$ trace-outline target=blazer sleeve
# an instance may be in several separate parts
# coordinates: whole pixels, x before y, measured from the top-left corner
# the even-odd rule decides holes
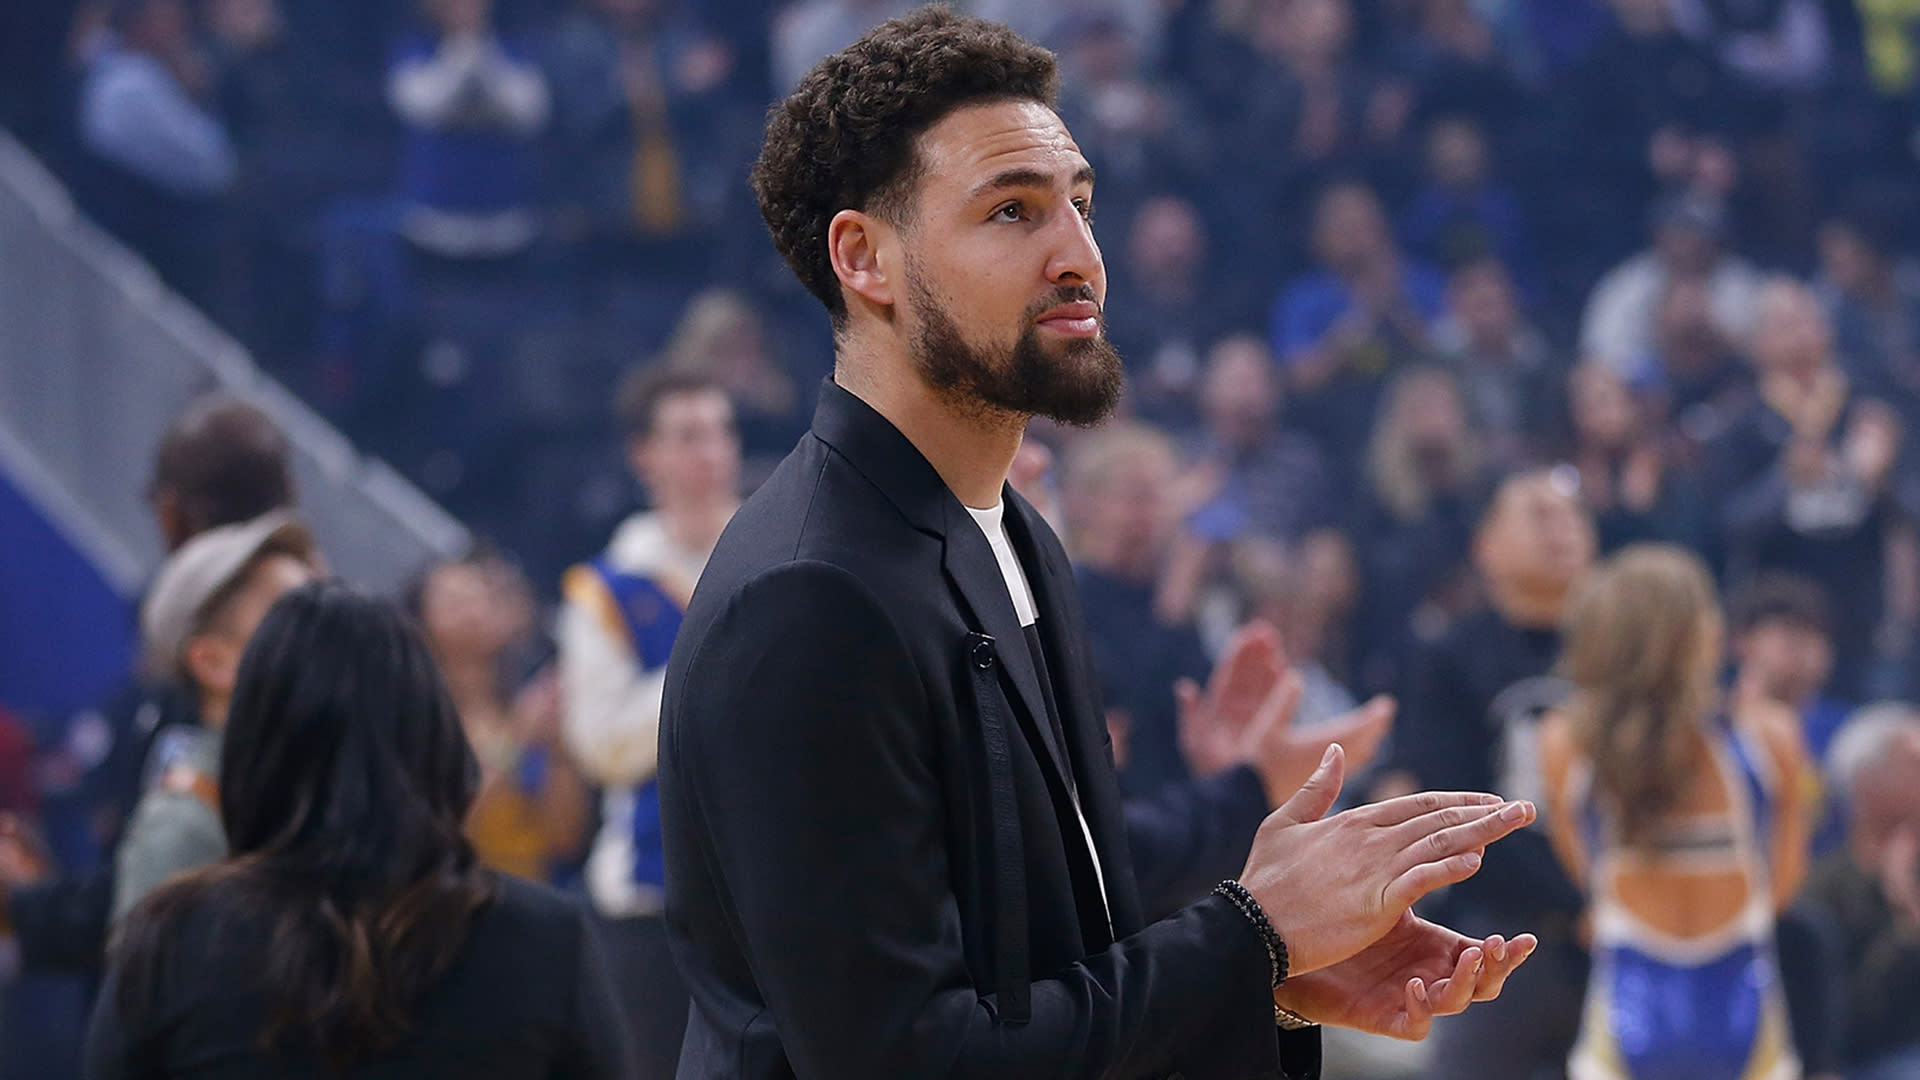
[[[994,997],[969,979],[945,836],[950,825],[927,690],[903,635],[862,583],[841,567],[800,561],[769,570],[737,589],[694,643],[681,678],[670,688],[663,783],[677,784],[705,849],[697,855],[719,882],[736,939],[796,1076],[837,1080],[890,1080],[904,1076],[983,1078],[1145,1077],[1172,1074],[1228,1078],[1278,1075],[1282,1050],[1272,1020],[1268,962],[1255,931],[1230,903],[1212,896],[1064,970],[1035,974],[1029,1023],[1000,1022]]]
[[[1151,915],[1168,912],[1207,892],[1216,882],[1241,874],[1255,836],[1269,809],[1265,788],[1251,767],[1239,766],[1212,776],[1165,785],[1151,795],[1127,799],[1124,811],[1135,876],[1144,910]]]

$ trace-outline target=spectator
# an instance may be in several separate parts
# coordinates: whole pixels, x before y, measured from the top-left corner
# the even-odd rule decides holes
[[[1600,216],[1581,228],[1582,237],[1608,251],[1619,250],[1614,235],[1621,220],[1641,220],[1663,187],[1691,183],[1703,152],[1724,166],[1727,161],[1723,128],[1737,112],[1731,78],[1709,48],[1676,32],[1668,0],[1610,0],[1615,24],[1579,65],[1570,70],[1556,94],[1561,143],[1570,149],[1567,201]]]
[[[1446,284],[1435,271],[1405,258],[1394,243],[1379,198],[1364,184],[1340,181],[1321,191],[1313,214],[1313,249],[1321,268],[1298,279],[1281,294],[1273,308],[1272,336],[1275,350],[1310,414],[1319,419],[1314,429],[1338,461],[1357,461],[1383,384],[1394,370],[1427,347],[1430,326],[1442,313]]]
[[[1412,5],[1411,28],[1400,43],[1401,66],[1413,76],[1420,112],[1427,118],[1451,115],[1471,118],[1467,123],[1502,135],[1511,128],[1523,105],[1523,96],[1508,53],[1516,50],[1503,51],[1496,29],[1485,15],[1486,7],[1467,0],[1420,0]]]
[[[1211,349],[1200,397],[1205,427],[1190,455],[1196,465],[1217,478],[1217,485],[1192,514],[1188,525],[1199,538],[1211,543],[1225,543],[1252,534],[1291,543],[1335,516],[1336,491],[1332,488],[1321,451],[1312,439],[1279,425],[1282,397],[1271,356],[1257,338],[1240,334],[1221,341]]]
[[[1753,325],[1760,281],[1752,267],[1738,257],[1724,253],[1725,209],[1717,200],[1698,196],[1676,196],[1663,201],[1654,214],[1652,247],[1614,268],[1596,286],[1588,302],[1581,330],[1581,354],[1605,362],[1630,375],[1635,361],[1647,353],[1655,332],[1657,308],[1669,281],[1679,277],[1701,277],[1706,279],[1715,325],[1728,340],[1745,340]]]
[[[1890,612],[1887,546],[1897,540],[1898,510],[1889,486],[1904,436],[1895,411],[1853,388],[1838,368],[1825,315],[1804,285],[1779,279],[1764,290],[1752,344],[1761,395],[1709,449],[1709,488],[1718,499],[1717,513],[1727,548],[1729,578],[1737,585],[1765,568],[1795,571],[1819,583],[1848,618],[1836,628],[1834,693],[1857,699],[1868,691],[1868,674],[1881,654],[1897,657],[1905,644],[1876,637]]]
[[[1424,186],[1416,193],[1399,219],[1399,232],[1409,254],[1439,266],[1456,267],[1492,258],[1511,270],[1525,275],[1531,268],[1526,225],[1517,191],[1492,174],[1486,134],[1473,120],[1454,115],[1437,120],[1427,131]]]
[[[1067,460],[1063,488],[1078,587],[1086,616],[1091,653],[1110,727],[1122,730],[1125,763],[1120,770],[1121,791],[1128,796],[1150,795],[1189,776],[1180,748],[1173,687],[1179,679],[1204,680],[1213,667],[1190,612],[1166,612],[1156,600],[1179,526],[1177,456],[1169,438],[1145,426],[1123,425],[1104,429],[1075,444]]]
[[[1566,685],[1551,674],[1562,647],[1559,628],[1573,590],[1593,563],[1594,530],[1569,485],[1553,472],[1537,470],[1507,476],[1488,505],[1474,536],[1473,559],[1486,585],[1489,606],[1458,621],[1436,640],[1420,644],[1401,700],[1407,702],[1375,797],[1418,788],[1473,788],[1537,795],[1541,789],[1535,754],[1538,722],[1564,699]],[[1574,921],[1583,901],[1559,869],[1544,837],[1531,832],[1509,838],[1507,850],[1489,856],[1473,884],[1455,888],[1444,903],[1452,916],[1471,925],[1534,927],[1542,942],[1531,976],[1483,1022],[1457,1022],[1436,1030],[1433,1077],[1484,1079],[1527,1078],[1562,1067],[1577,1030],[1586,968],[1575,944]],[[1492,1060],[1480,1053],[1496,1031],[1504,1052]]]
[[[768,335],[759,312],[744,295],[726,289],[710,289],[693,298],[664,349],[659,364],[664,369],[713,382],[728,394],[751,478],[749,488],[757,483],[806,431],[807,419],[800,407],[800,394]]]
[[[219,761],[219,824],[232,839],[232,856],[164,888],[128,918],[88,1041],[86,1074],[93,1079],[201,1075],[214,1066],[237,1078],[353,1072],[421,1077],[614,1078],[631,1075],[624,1036],[591,931],[574,905],[538,886],[499,876],[479,864],[460,829],[474,798],[477,769],[426,646],[394,605],[328,583],[296,590],[268,613],[235,683],[231,738]]]
[[[1062,88],[1056,111],[1075,134],[1075,142],[1099,175],[1099,204],[1125,221],[1160,187],[1186,191],[1201,190],[1214,177],[1212,131],[1184,90],[1148,72],[1137,43],[1118,14],[1096,9],[1092,12],[1059,15],[1052,39],[1060,54]]]
[[[1815,289],[1833,326],[1838,353],[1850,376],[1872,391],[1909,404],[1905,411],[1910,421],[1920,416],[1911,403],[1920,396],[1920,265],[1902,257],[1895,245],[1899,234],[1894,222],[1864,213],[1836,215],[1821,226],[1819,235],[1820,273]]]
[[[1128,48],[1149,65],[1157,65],[1163,53],[1167,6],[1154,0],[1056,0],[1043,4],[1024,3],[1020,0],[971,0],[963,7],[972,15],[1006,25],[1030,40],[1047,42],[1057,48],[1059,44],[1050,39],[1070,23],[1110,22],[1119,27],[1126,36]]]
[[[220,201],[234,182],[237,158],[228,132],[204,100],[211,89],[211,70],[193,45],[193,24],[185,0],[116,0],[106,8],[107,39],[90,59],[79,93],[77,129],[89,168],[79,184],[82,203],[106,226],[149,260],[169,283],[198,300],[207,300],[214,270],[209,241],[220,222]]]
[[[167,427],[157,449],[147,495],[163,545],[170,553],[208,530],[241,524],[292,504],[295,494],[286,438],[260,409],[222,392],[193,400]],[[62,746],[80,756],[70,766],[83,772],[79,799],[88,811],[97,849],[110,855],[118,845],[129,814],[140,799],[150,751],[160,730],[187,730],[200,723],[200,701],[179,680],[138,673],[121,686],[98,713],[85,712],[73,721]],[[114,890],[114,876],[110,864],[53,878],[37,873],[31,880],[0,874],[23,963],[29,971],[97,973],[102,963]]]
[[[740,133],[756,127],[744,99],[737,56],[719,36],[680,0],[584,0],[561,18],[550,38],[543,58],[554,98],[548,153],[566,164],[549,170],[548,180],[559,228],[620,257],[629,246],[672,239],[694,232],[711,235],[739,205],[737,176],[746,166]]]
[[[482,771],[467,825],[477,858],[494,869],[534,881],[549,882],[558,866],[583,852],[591,809],[584,781],[560,744],[560,702],[556,674],[550,666],[535,673],[510,700],[504,667],[508,653],[531,631],[532,599],[525,579],[499,556],[479,552],[430,566],[408,590],[405,607],[421,628]]]
[[[1360,619],[1361,683],[1366,688],[1398,686],[1400,659],[1419,636],[1431,636],[1464,606],[1462,592],[1475,512],[1484,494],[1482,454],[1455,380],[1442,369],[1411,369],[1395,379],[1374,431],[1365,466],[1367,488],[1349,532],[1357,544],[1364,585]]]
[[[784,95],[792,91],[817,61],[850,45],[867,31],[885,21],[906,14],[916,6],[913,0],[799,0],[776,15],[771,31],[772,79],[776,95]]]
[[[1270,220],[1283,226],[1299,196],[1337,172],[1390,173],[1411,117],[1415,97],[1409,82],[1372,69],[1355,57],[1355,11],[1351,0],[1254,0],[1247,36],[1252,57],[1246,66],[1226,66],[1214,75],[1217,97],[1230,104],[1224,124],[1236,149],[1235,162],[1245,173]]]
[[[1849,1080],[1903,1080],[1920,1070],[1920,1014],[1909,1006],[1920,994],[1920,716],[1908,705],[1882,705],[1860,711],[1835,738],[1827,757],[1829,784],[1847,803],[1846,848],[1827,857],[1816,869],[1807,890],[1808,901],[1836,922],[1842,938],[1846,1009],[1841,1033],[1842,1059]]]
[[[1117,267],[1106,308],[1109,336],[1128,364],[1130,407],[1143,418],[1176,431],[1190,430],[1198,421],[1197,400],[1205,353],[1223,329],[1245,321],[1229,285],[1212,272],[1207,229],[1195,205],[1179,196],[1161,196],[1147,200],[1132,217],[1126,237],[1125,262]]]
[[[241,660],[256,628],[279,597],[315,578],[313,542],[305,527],[286,513],[274,513],[244,524],[213,529],[181,547],[161,570],[141,610],[144,661],[149,670],[189,686],[200,706],[200,725],[159,732],[146,770],[150,784],[135,809],[115,857],[112,918],[119,923],[131,908],[170,877],[214,862],[225,856],[228,842],[219,818],[218,763]]]
[[[1251,601],[1255,619],[1277,627],[1286,648],[1291,672],[1302,681],[1294,723],[1308,729],[1353,710],[1359,701],[1345,683],[1347,624],[1357,604],[1361,586],[1359,566],[1351,544],[1337,529],[1327,528],[1313,531],[1292,550],[1256,540],[1242,544],[1235,551],[1235,572]]]
[[[1690,474],[1672,460],[1671,450],[1616,372],[1599,364],[1586,364],[1569,376],[1573,444],[1571,458],[1578,475],[1581,500],[1595,520],[1600,550],[1605,555],[1637,542],[1666,542],[1704,551],[1713,540],[1709,515],[1703,512],[1704,494]]]
[[[1628,549],[1594,572],[1567,612],[1564,669],[1573,693],[1541,726],[1540,746],[1554,847],[1566,871],[1588,893],[1594,958],[1585,1014],[1569,1065],[1571,1075],[1646,1074],[1733,1075],[1765,1062],[1774,1076],[1802,1075],[1788,1027],[1786,992],[1774,944],[1775,921],[1805,879],[1811,823],[1811,766],[1795,715],[1765,699],[1718,703],[1724,628],[1711,578],[1699,559],[1676,547],[1643,544]]]
[[[492,0],[423,0],[432,29],[404,36],[396,46],[387,79],[389,101],[406,128],[400,171],[401,196],[405,204],[402,232],[419,250],[450,259],[491,259],[520,252],[534,241],[537,223],[534,211],[534,140],[548,120],[550,101],[545,79],[519,44],[501,38],[493,27]]]
[[[296,494],[287,439],[263,410],[227,393],[212,393],[193,401],[172,420],[157,448],[147,496],[165,547],[170,553],[207,529],[246,522],[270,511],[294,505]]]
[[[1652,348],[1623,373],[1629,385],[1668,429],[1667,434],[1689,463],[1697,461],[1700,449],[1721,435],[1756,397],[1753,368],[1736,352],[1714,317],[1710,279],[1698,276],[1674,276],[1667,281],[1657,312]]]
[[[1852,707],[1825,694],[1834,663],[1832,618],[1827,599],[1815,583],[1793,575],[1777,573],[1762,575],[1734,599],[1732,655],[1738,668],[1732,698],[1767,702],[1790,711],[1800,720],[1803,737],[1815,759],[1823,759],[1840,727],[1846,722]],[[1831,800],[1813,838],[1815,856],[1824,856],[1842,843],[1844,822],[1839,800]]]
[[[658,730],[666,665],[687,602],[714,546],[737,507],[741,450],[729,399],[722,389],[702,376],[635,368],[620,386],[616,408],[626,432],[627,462],[654,506],[623,521],[604,553],[565,574],[559,631],[565,738],[581,770],[602,789],[601,826],[586,867],[587,888],[609,943],[609,964],[644,1075],[671,1076],[678,1060],[689,1000],[668,949],[664,912],[664,867],[656,777]]]
[[[1434,327],[1432,342],[1435,356],[1456,378],[1469,406],[1470,426],[1482,436],[1489,464],[1504,470],[1515,469],[1533,460],[1545,439],[1545,428],[1559,394],[1555,386],[1561,366],[1541,332],[1525,319],[1511,275],[1499,260],[1486,256],[1458,267],[1449,277],[1446,312]]]
[[[1791,710],[1801,718],[1804,738],[1815,758],[1823,760],[1852,707],[1827,695],[1827,685],[1834,666],[1833,623],[1829,602],[1817,584],[1802,577],[1780,573],[1763,574],[1734,599],[1732,653],[1737,666],[1736,699],[1768,701]]]

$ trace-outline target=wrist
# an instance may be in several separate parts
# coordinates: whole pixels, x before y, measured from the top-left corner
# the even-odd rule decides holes
[[[1255,898],[1239,881],[1228,879],[1216,885],[1214,892],[1228,900],[1252,926],[1258,935],[1269,962],[1272,990],[1278,990],[1286,983],[1289,972],[1289,958],[1286,945]]]
[[[1319,1022],[1299,1011],[1295,1006],[1303,1003],[1298,1000],[1299,994],[1290,991],[1287,986],[1275,990],[1273,996],[1275,1025],[1283,1030],[1299,1030],[1319,1026]]]

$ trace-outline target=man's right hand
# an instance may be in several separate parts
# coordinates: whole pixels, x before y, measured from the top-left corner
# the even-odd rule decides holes
[[[1418,900],[1439,888],[1465,880],[1479,870],[1485,847],[1534,821],[1535,809],[1529,802],[1505,802],[1491,794],[1426,792],[1356,809],[1322,820],[1337,798],[1344,776],[1344,751],[1335,744],[1307,783],[1262,824],[1240,880],[1261,906],[1288,949],[1290,974],[1304,974],[1349,958],[1383,937]]]

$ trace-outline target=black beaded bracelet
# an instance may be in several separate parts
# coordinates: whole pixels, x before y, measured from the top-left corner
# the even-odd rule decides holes
[[[1248,890],[1237,880],[1228,879],[1217,884],[1213,891],[1229,900],[1254,926],[1260,935],[1269,957],[1272,969],[1272,988],[1279,989],[1288,977],[1288,955],[1285,943],[1275,930],[1261,907]]]

